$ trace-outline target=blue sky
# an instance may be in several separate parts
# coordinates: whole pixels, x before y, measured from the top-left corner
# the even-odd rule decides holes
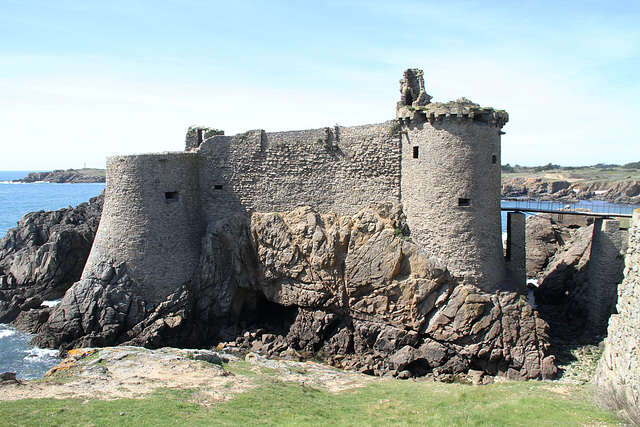
[[[639,161],[640,109],[640,1],[410,1],[325,1],[321,2],[240,0],[228,1],[182,1],[0,0],[0,170],[48,170],[56,168],[104,167],[106,155],[182,150],[187,127],[194,124],[222,128],[228,135],[258,128],[274,131],[381,122],[394,118],[400,77],[405,68],[423,68],[428,92],[438,102],[465,96],[479,104],[507,110],[510,115],[502,145],[502,163],[529,165],[552,163],[574,165]]]

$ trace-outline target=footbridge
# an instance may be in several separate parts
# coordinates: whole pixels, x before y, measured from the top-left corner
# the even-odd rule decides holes
[[[595,201],[587,204],[552,201],[528,200],[501,200],[501,210],[509,212],[538,213],[545,213],[579,215],[604,218],[626,217],[631,218],[634,210],[639,209],[640,206],[636,205],[613,204]]]
[[[501,200],[501,209],[506,215],[506,243],[505,258],[507,271],[517,292],[525,295],[527,291],[526,284],[527,275],[526,266],[527,257],[526,250],[526,217],[531,214],[544,213],[559,215],[555,220],[565,221],[564,215],[569,216],[578,215],[592,218],[584,218],[581,222],[593,224],[589,258],[583,292],[584,297],[589,303],[587,308],[585,328],[596,334],[605,334],[608,319],[617,297],[617,284],[622,281],[624,268],[624,256],[626,252],[628,237],[627,230],[629,221],[620,221],[624,218],[631,218],[635,210],[640,208],[636,205],[613,204],[599,201],[592,201],[573,203],[550,201],[522,200]],[[568,221],[574,222],[577,218]]]

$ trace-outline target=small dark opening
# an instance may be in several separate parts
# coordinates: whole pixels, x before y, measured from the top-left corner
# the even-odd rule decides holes
[[[497,155],[492,155],[492,158],[491,159],[493,164],[496,164],[497,162]]]
[[[489,115],[487,114],[475,114],[473,118],[473,122],[487,124],[489,123]]]
[[[174,203],[179,201],[179,193],[177,192],[165,192],[165,198],[167,203]]]
[[[221,190],[223,189],[223,185],[214,185],[214,189],[217,190]]]
[[[405,93],[405,105],[410,106],[411,106],[413,102],[413,98],[409,90],[408,89]]]
[[[419,148],[418,146],[414,146],[413,149],[413,158],[416,158],[416,160],[419,156]]]
[[[204,129],[198,129],[197,133],[198,137],[198,144],[201,144],[203,142],[204,136]]]
[[[459,198],[458,201],[458,206],[470,206],[471,204],[471,199],[467,198]]]
[[[505,261],[511,261],[511,250],[512,252],[511,243],[511,223],[512,218],[511,213],[507,213],[507,242],[505,250]]]

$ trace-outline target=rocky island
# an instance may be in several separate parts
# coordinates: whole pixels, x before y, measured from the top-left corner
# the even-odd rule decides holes
[[[31,172],[25,178],[14,180],[14,182],[30,183],[37,182],[62,183],[105,183],[105,170],[101,169],[91,169],[86,168],[77,170],[76,169],[60,170],[56,170],[49,172]]]

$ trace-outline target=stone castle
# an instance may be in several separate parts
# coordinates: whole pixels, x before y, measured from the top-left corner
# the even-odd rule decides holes
[[[198,265],[201,239],[208,226],[232,214],[259,212],[282,212],[307,204],[320,211],[353,214],[375,202],[391,202],[402,205],[410,230],[397,230],[407,235],[427,253],[441,260],[460,281],[487,290],[496,289],[505,279],[505,261],[501,238],[500,195],[500,151],[501,129],[509,118],[505,111],[482,107],[464,98],[446,103],[433,103],[425,90],[422,70],[407,69],[400,83],[401,98],[396,107],[396,119],[383,123],[349,127],[336,126],[302,131],[270,132],[255,130],[232,136],[211,128],[191,127],[186,134],[186,151],[112,157],[107,160],[107,182],[104,208],[99,228],[83,277],[89,275],[102,261],[125,262],[132,278],[144,288],[147,298],[158,303],[191,277]]]

